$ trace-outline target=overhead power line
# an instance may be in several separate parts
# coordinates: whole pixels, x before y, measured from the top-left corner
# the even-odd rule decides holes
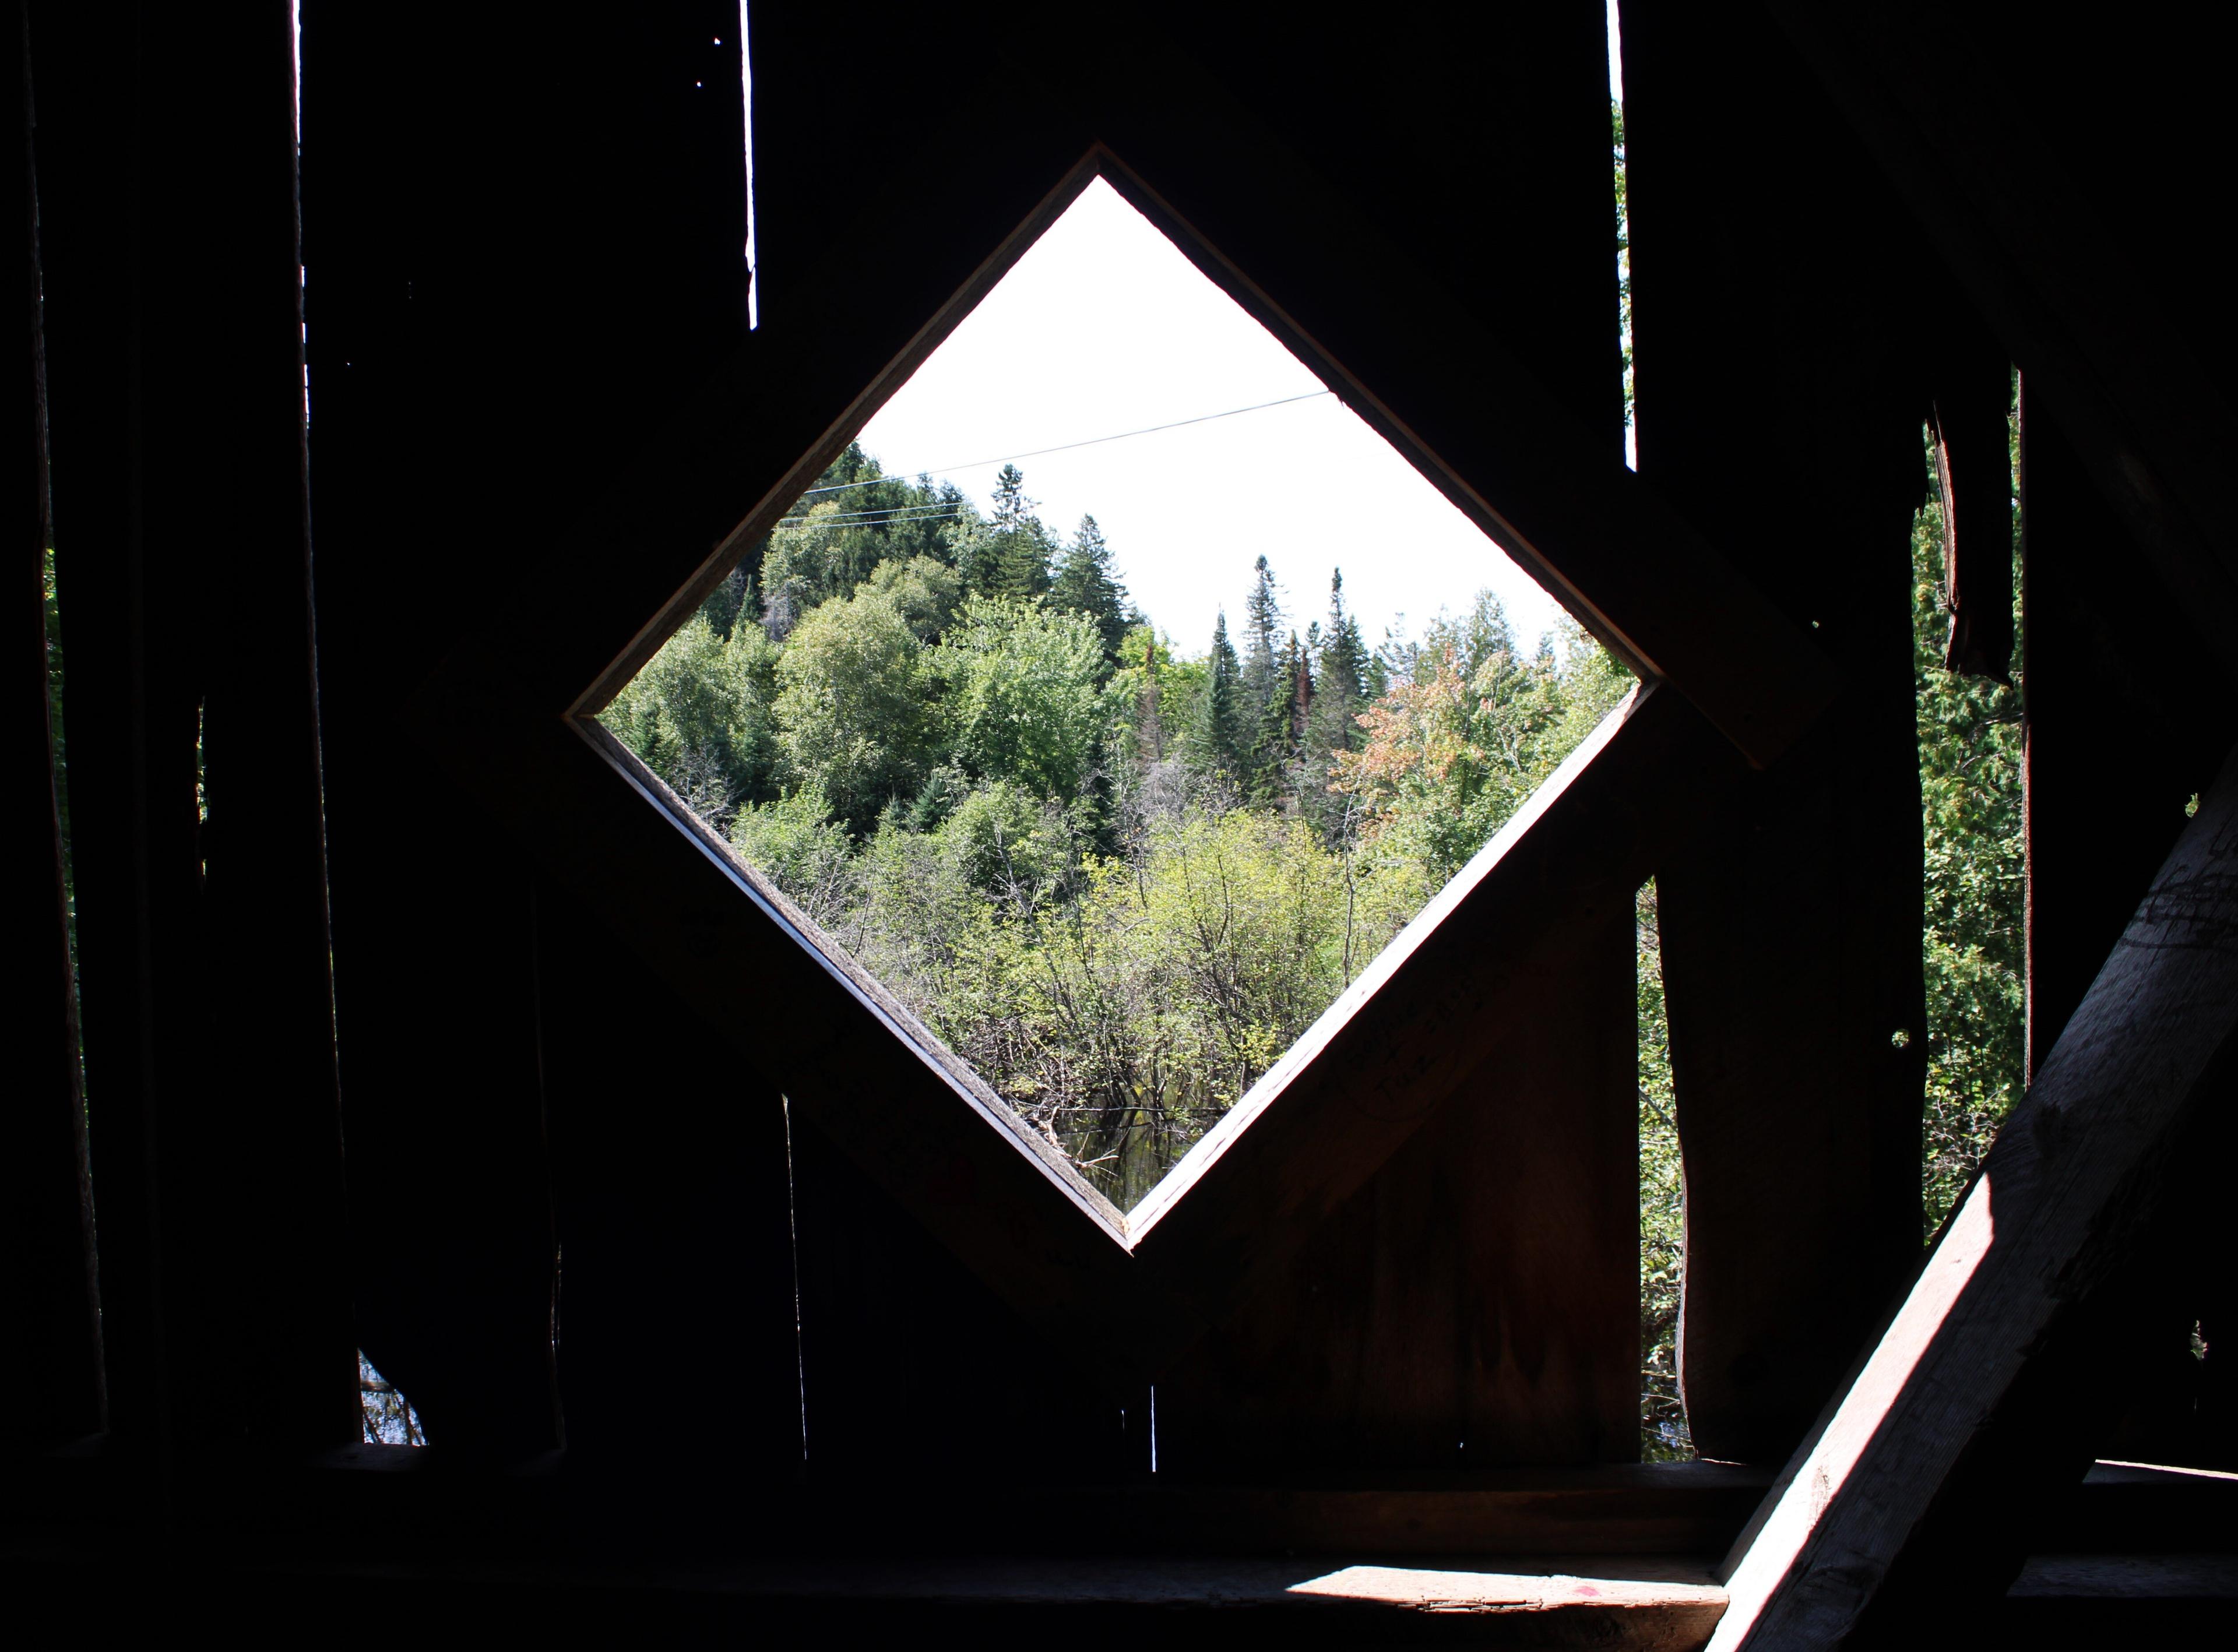
[[[879,526],[953,519],[966,514],[966,506],[918,510],[898,507],[891,512],[866,512],[839,513],[827,518],[791,517],[782,519],[776,526],[790,530],[808,528],[823,529]]]
[[[1234,417],[1334,394],[1325,389],[1246,406],[1029,452],[945,466],[926,467],[917,474],[942,474],[957,470],[1005,464]],[[804,499],[889,481],[908,482],[913,479],[907,475],[884,475],[812,489],[799,496]]]

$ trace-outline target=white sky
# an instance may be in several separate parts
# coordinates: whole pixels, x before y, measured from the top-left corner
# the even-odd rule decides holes
[[[1553,601],[1384,440],[1330,395],[1018,462],[1044,522],[1068,537],[1085,512],[1096,516],[1134,600],[1188,653],[1202,653],[1221,606],[1237,627],[1257,555],[1268,556],[1297,630],[1326,612],[1331,568],[1342,567],[1347,600],[1372,647],[1401,613],[1412,635],[1441,607],[1459,611],[1483,587],[1497,592],[1526,648],[1559,613]],[[1001,458],[1323,390],[1323,385],[1275,338],[1195,269],[1162,234],[1100,179],[1087,190],[862,431],[859,439],[887,473],[950,477],[986,508]]]

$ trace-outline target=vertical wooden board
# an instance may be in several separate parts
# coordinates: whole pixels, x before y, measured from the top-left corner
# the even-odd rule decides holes
[[[805,1473],[818,1482],[914,1471],[963,1472],[993,1480],[1102,1480],[1127,1476],[1149,1467],[1149,1396],[1106,1371],[1086,1369],[1035,1331],[840,1152],[799,1108],[788,1109],[802,1345]]]
[[[162,1163],[174,1210],[197,1234],[195,1368],[206,1400],[229,1406],[242,1437],[278,1450],[353,1444],[359,1430],[326,895],[317,694],[314,670],[296,219],[293,17],[287,0],[262,0],[214,17],[169,10],[146,14],[142,51],[171,69],[142,83],[154,142],[142,160],[140,194],[148,259],[142,334],[142,530],[165,594],[150,633],[176,633],[190,651],[198,877],[200,1010],[192,1067],[175,1075]]]
[[[432,409],[430,387],[473,358],[447,350],[446,318],[461,254],[441,241],[446,195],[429,175],[446,143],[467,138],[429,83],[472,69],[471,37],[460,34],[443,54],[418,51],[431,19],[409,6],[373,15],[315,5],[302,18],[303,221],[312,466],[317,480],[316,598],[330,837],[338,1028],[359,1340],[373,1362],[416,1406],[437,1450],[516,1457],[551,1448],[559,1439],[550,1351],[553,1251],[538,1074],[527,880],[425,773],[387,714],[392,697],[430,665],[487,588],[495,547],[462,545],[459,513],[482,474],[457,422]],[[503,79],[493,76],[483,109],[494,118],[507,101]]]
[[[2013,567],[2013,486],[2009,419],[2013,384],[2012,371],[2003,345],[1966,310],[1953,309],[1938,356],[1933,400],[1937,465],[1945,529],[1944,592],[1952,617],[1944,651],[1945,669],[2010,682],[2015,646]]]
[[[1910,623],[1910,519],[1925,488],[1920,433],[1930,400],[1917,345],[1935,283],[1915,268],[1904,217],[1800,63],[1756,6],[1626,0],[1623,17],[1640,473],[1720,541],[1744,573],[1820,643],[1844,672],[1843,697],[1772,773],[1755,777],[1694,850],[1659,871],[1667,1003],[1688,1202],[1682,1378],[1696,1447],[1707,1456],[1768,1462],[1792,1448],[1913,1265],[1920,1241],[1918,1140],[1924,1015],[1919,942],[1922,872]],[[1800,146],[1773,135],[1807,130],[1820,141]]]
[[[2182,1186],[2173,1169],[2203,1145],[2199,1125],[2226,1120],[2238,1023],[2238,768],[2226,763],[2024,1096],[1998,1133],[1958,1212],[1845,1393],[1793,1458],[1729,1563],[1731,1605],[1713,1648],[1905,1644],[1967,1636],[1969,1613],[1995,1604],[2022,1565],[2027,1523],[2049,1495],[2082,1477],[2109,1417],[2109,1371],[2138,1329],[2136,1267]]]
[[[524,594],[522,633],[536,644],[508,664],[553,710],[573,705],[598,680],[602,700],[760,537],[736,535],[749,515],[787,506],[877,404],[900,385],[1065,203],[1067,185],[1094,137],[1073,96],[1020,93],[1017,55],[962,58],[941,96],[912,107],[904,142],[884,120],[831,121],[828,63],[843,34],[874,30],[891,53],[940,52],[955,23],[903,6],[851,12],[842,27],[826,7],[771,3],[753,10],[758,59],[755,122],[765,140],[756,177],[758,244],[778,251],[761,263],[762,327],[744,334],[744,268],[732,248],[727,259],[734,300],[690,327],[665,314],[675,347],[632,355],[606,399],[632,406],[637,417],[599,459],[594,488],[571,479],[573,509],[540,548],[543,579]],[[667,211],[672,218],[706,217],[714,195],[743,188],[737,155],[719,132],[690,134]],[[940,208],[910,219],[908,258],[895,258],[891,214],[834,195],[833,180],[871,177],[890,202],[940,202]],[[606,595],[596,605],[579,600],[593,580]]]
[[[1429,1122],[1277,1269],[1240,1294],[1235,1312],[1161,1375],[1157,1384],[1159,1470],[1193,1477],[1327,1468],[1413,1469],[1635,1460],[1639,1447],[1637,1041],[1632,929],[1623,922],[1575,937],[1559,964],[1524,989],[1532,1012]]]
[[[553,1448],[561,1438],[552,1351],[556,1250],[538,1034],[531,879],[509,850],[468,829],[470,820],[390,819],[378,834],[336,812],[336,944],[342,1005],[340,1034],[359,1335],[367,1354],[420,1412],[430,1444],[463,1457],[523,1457]]]
[[[316,598],[330,842],[338,1023],[358,1337],[374,1365],[414,1402],[438,1451],[514,1457],[551,1449],[560,1438],[551,1351],[554,1246],[538,1053],[529,876],[411,749],[388,708],[489,602],[505,558],[503,540],[474,535],[477,495],[499,485],[521,420],[464,421],[440,404],[443,386],[507,383],[499,340],[473,348],[467,287],[482,323],[509,305],[522,271],[500,237],[469,244],[455,198],[467,172],[445,155],[474,153],[485,195],[505,120],[517,96],[513,76],[487,73],[477,102],[458,87],[490,63],[468,19],[433,54],[434,11],[406,5],[376,15],[339,7],[309,7],[302,23],[303,221],[312,468],[316,479]]]
[[[560,1266],[557,1360],[571,1462],[702,1472],[713,1463],[758,1477],[791,1474],[799,1462],[800,1398],[785,1122],[780,1099],[752,1064],[670,992],[594,918],[549,879],[538,880],[536,922],[541,1053],[551,1115]]]
[[[2187,801],[2210,783],[2232,733],[2219,709],[2227,691],[2189,613],[2130,548],[2122,524],[2106,505],[2063,431],[2023,383],[2023,627],[2028,903],[2028,1042],[2031,1074],[2056,1041],[2184,825]],[[2107,758],[2120,753],[2122,783],[2108,785]]]
[[[1771,774],[1756,776],[1688,853],[1659,876],[1663,961],[1685,1195],[1684,1290],[1679,1351],[1682,1391],[1696,1449],[1706,1456],[1770,1462],[1793,1446],[1910,1267],[1919,1240],[1917,812],[1894,823],[1871,788],[1901,783],[1910,772],[1888,761],[1861,775],[1853,755],[1871,733],[1853,703],[1844,704]]]
[[[378,12],[312,7],[304,18],[305,261],[342,1070],[366,1349],[421,1409],[434,1445],[517,1457],[559,1440],[551,1351],[554,1247],[538,1047],[530,881],[519,858],[414,752],[391,710],[464,635],[495,630],[533,655],[545,639],[519,634],[538,581],[557,577],[540,557],[639,436],[647,408],[692,381],[743,330],[742,144],[735,4],[701,3],[528,29],[514,17],[411,3]]]
[[[1606,28],[1587,7],[1471,7],[1440,16],[1434,51],[1411,29],[1361,29],[1339,13],[1295,17],[1272,31],[1251,11],[1177,6],[1157,0],[1142,10],[1261,122],[1489,326],[1614,462],[1622,451],[1623,412]]]
[[[0,250],[0,315],[5,318],[0,369],[5,382],[6,484],[0,514],[5,525],[10,664],[0,696],[0,762],[11,866],[0,928],[6,978],[14,984],[0,1010],[0,1038],[15,1056],[0,1115],[0,1254],[10,1259],[0,1275],[0,1405],[18,1420],[14,1446],[33,1448],[96,1431],[103,1422],[97,1298],[75,992],[65,914],[64,850],[57,800],[43,590],[47,481],[27,42],[21,7],[0,15],[0,135],[5,135],[0,217],[9,227]]]
[[[36,63],[53,516],[61,630],[73,691],[65,697],[65,737],[72,761],[72,836],[92,1180],[98,1215],[103,1348],[111,1432],[138,1447],[161,1439],[168,1402],[162,1335],[164,1223],[153,1177],[164,1069],[198,1007],[171,1001],[192,994],[195,849],[193,789],[193,686],[185,641],[194,627],[169,624],[160,569],[152,594],[139,517],[142,433],[134,414],[137,379],[136,208],[132,193],[142,109],[136,96],[118,89],[138,50],[134,20],[113,9],[33,3],[29,18]]]

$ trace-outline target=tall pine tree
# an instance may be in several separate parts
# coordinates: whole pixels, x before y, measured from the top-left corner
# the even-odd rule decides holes
[[[1208,683],[1202,697],[1195,741],[1196,766],[1203,772],[1219,775],[1239,786],[1244,782],[1246,732],[1249,726],[1246,719],[1237,656],[1229,638],[1223,609],[1217,617],[1209,655]]]
[[[1119,651],[1131,623],[1126,591],[1114,574],[1110,551],[1093,515],[1083,516],[1073,540],[1066,549],[1049,588],[1051,605],[1084,613],[1096,623],[1104,646],[1107,666],[1116,666]]]
[[[1328,790],[1328,778],[1336,752],[1360,750],[1366,737],[1356,719],[1370,700],[1368,673],[1371,657],[1356,619],[1345,608],[1341,569],[1332,573],[1329,611],[1326,623],[1317,628],[1314,691],[1301,742],[1304,772],[1299,792],[1305,811],[1333,840],[1342,817],[1341,800]]]
[[[993,498],[993,518],[964,557],[964,570],[971,594],[1032,599],[1042,596],[1049,590],[1053,539],[1035,513],[1036,502],[1024,496],[1023,474],[1014,465],[1005,464],[998,475]]]
[[[1277,651],[1282,618],[1277,588],[1266,556],[1256,558],[1255,583],[1247,600],[1241,680],[1246,728],[1256,729],[1266,717],[1268,705],[1278,691],[1279,660]]]
[[[1299,785],[1300,743],[1313,695],[1310,668],[1294,631],[1275,666],[1275,686],[1258,720],[1251,756],[1250,788],[1253,796],[1262,802],[1280,802],[1294,795]]]

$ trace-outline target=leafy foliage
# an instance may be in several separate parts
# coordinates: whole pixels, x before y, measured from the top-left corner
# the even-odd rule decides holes
[[[1661,966],[1657,886],[1652,880],[1639,894],[1635,970],[1639,1037],[1641,1316],[1643,1456],[1651,1462],[1689,1458],[1694,1454],[1679,1391],[1677,1347],[1683,1275],[1684,1190]]]
[[[1105,651],[1096,622],[1085,613],[1056,611],[1037,602],[1009,597],[970,599],[935,656],[932,671],[944,688],[954,753],[976,777],[1013,781],[1034,796],[1070,797],[1081,792],[1101,754],[1114,716],[1101,684],[1105,675]]]
[[[2022,685],[2016,668],[2013,685],[1947,673],[1941,664],[1950,610],[1943,585],[1943,505],[1932,492],[1913,524],[1915,666],[1925,876],[1923,942],[1928,1008],[1924,1195],[1926,1230],[1931,1237],[1955,1205],[1998,1127],[2025,1087],[2025,856],[2022,780]],[[2020,590],[2016,528],[2016,606]]]
[[[1222,616],[1204,656],[1188,658],[1130,607],[1109,545],[1091,516],[1063,546],[1038,519],[1021,472],[1006,466],[985,519],[954,491],[888,477],[852,446],[605,712],[609,727],[1114,1194],[1132,1201],[1244,1093],[1622,695],[1631,678],[1578,631],[1524,658],[1491,595],[1378,657],[1367,649],[1333,571],[1328,613],[1301,637],[1288,622],[1269,559],[1253,564],[1240,657]]]
[[[929,769],[934,733],[925,651],[901,605],[891,593],[866,587],[813,609],[797,625],[777,664],[779,690],[774,707],[779,743],[789,772],[800,786],[821,795],[834,812],[855,828],[868,825],[890,797],[913,793]]]

